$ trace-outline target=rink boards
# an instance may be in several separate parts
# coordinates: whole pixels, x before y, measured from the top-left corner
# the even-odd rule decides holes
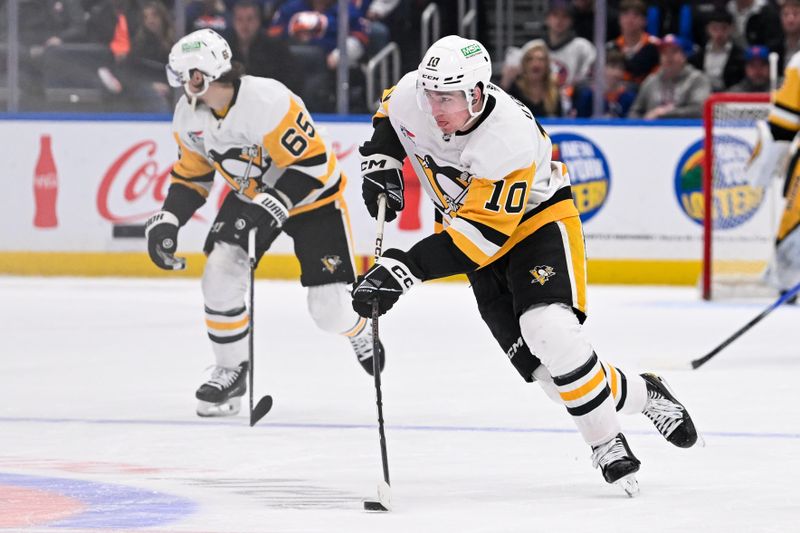
[[[0,122],[0,145],[6,165],[0,222],[5,229],[0,236],[0,274],[153,276],[164,275],[148,261],[141,229],[146,219],[160,207],[169,184],[167,176],[177,154],[168,117],[125,118],[52,116],[8,116]],[[566,163],[572,176],[574,197],[584,220],[591,281],[597,283],[645,283],[694,284],[698,279],[702,249],[699,172],[702,156],[702,130],[699,121],[631,122],[545,121],[545,126],[553,140],[555,156]],[[360,193],[358,145],[371,135],[369,117],[347,117],[344,121],[328,115],[318,120],[319,131],[332,145],[349,180],[344,196],[348,202],[356,252],[361,267],[367,263],[373,246],[375,227],[363,206]],[[432,209],[427,199],[414,194],[414,184],[408,183],[407,207],[397,224],[388,225],[385,246],[406,248],[432,232]],[[226,188],[220,178],[214,185],[208,202],[180,232],[179,250],[189,258],[189,269],[182,276],[197,276],[203,269],[202,243]],[[299,272],[290,239],[282,235],[273,246],[259,275],[271,278],[296,278]],[[47,182],[57,193],[47,198],[34,194],[34,173],[41,156],[42,135],[50,135],[56,178]],[[50,227],[35,226],[36,210],[54,209],[56,216]],[[730,212],[759,208],[745,205]]]

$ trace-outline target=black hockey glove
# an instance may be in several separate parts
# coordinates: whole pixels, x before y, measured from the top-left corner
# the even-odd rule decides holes
[[[402,162],[392,157],[380,154],[365,156],[361,163],[362,185],[362,195],[368,211],[373,218],[377,218],[378,208],[378,198],[380,194],[386,194],[387,200],[385,221],[393,221],[397,215],[397,211],[401,211],[404,207],[404,197],[403,193],[404,185],[402,170]]]
[[[400,250],[389,248],[372,268],[356,280],[352,288],[353,308],[361,317],[370,318],[372,314],[372,301],[377,300],[379,314],[382,315],[392,308],[402,294],[406,293],[414,285],[422,281],[412,274],[407,264],[407,254]]]
[[[287,202],[278,191],[273,188],[267,188],[253,197],[252,202],[264,209],[269,221],[273,228],[280,229],[289,216]]]
[[[151,259],[158,267],[167,270],[183,270],[186,266],[186,258],[175,257],[179,224],[178,217],[169,211],[160,211],[151,217],[145,224],[145,232],[148,242],[148,252]]]

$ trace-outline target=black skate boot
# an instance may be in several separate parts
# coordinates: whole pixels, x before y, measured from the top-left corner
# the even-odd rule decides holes
[[[371,323],[368,323],[361,332],[357,335],[349,338],[351,344],[359,362],[369,375],[373,375],[373,337]],[[379,339],[378,343],[379,359],[379,367],[381,374],[385,365],[385,354],[383,346]]]
[[[592,461],[595,468],[600,467],[605,480],[611,484],[618,484],[631,498],[639,492],[638,482],[634,475],[639,470],[640,462],[632,453],[623,434],[619,434],[604,444],[593,447]]]
[[[646,373],[641,375],[646,383],[648,399],[642,412],[653,422],[656,428],[666,440],[676,446],[683,448],[689,448],[697,442],[698,435],[690,415],[683,405],[677,400],[664,379],[654,373]]]
[[[211,378],[200,386],[196,392],[198,403],[196,413],[202,417],[231,416],[238,414],[240,409],[241,397],[246,393],[249,362],[242,362],[235,368],[229,368],[217,366],[213,370]]]

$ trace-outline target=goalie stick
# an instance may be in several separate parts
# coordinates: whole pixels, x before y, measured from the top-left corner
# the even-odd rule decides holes
[[[376,511],[385,512],[391,510],[391,494],[387,452],[382,406],[382,400],[379,353],[379,331],[378,327],[379,311],[377,298],[372,303],[373,361],[373,371],[378,419],[378,425],[383,475],[383,480],[378,482],[378,500],[364,500],[364,509],[368,511]],[[386,194],[380,194],[378,198],[377,231],[375,246],[375,262],[381,255],[382,251],[384,226],[386,210]]]
[[[789,300],[800,292],[800,283],[780,296],[776,301],[754,318],[738,330],[706,355],[690,362],[692,369],[696,369],[704,364],[763,319],[774,310]]]
[[[270,395],[264,395],[254,407],[254,339],[254,277],[256,266],[256,247],[255,242],[257,227],[253,227],[249,232],[248,238],[249,274],[249,296],[250,330],[248,346],[249,356],[249,413],[250,417],[249,422],[251,428],[269,412],[274,401]]]

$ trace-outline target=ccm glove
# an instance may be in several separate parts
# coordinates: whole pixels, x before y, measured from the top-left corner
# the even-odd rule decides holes
[[[160,211],[151,217],[145,224],[145,232],[148,242],[148,252],[151,259],[158,267],[167,270],[183,270],[186,266],[185,258],[175,257],[179,224],[178,217],[169,211]]]
[[[372,302],[377,300],[379,316],[385,314],[397,301],[401,295],[422,281],[412,274],[407,262],[407,254],[398,249],[388,249],[384,254],[370,270],[356,280],[352,288],[353,308],[361,317],[370,318],[372,314]]]
[[[379,154],[374,154],[364,157],[361,163],[362,185],[362,197],[371,216],[377,219],[378,207],[378,198],[380,194],[385,194],[387,199],[386,212],[386,221],[393,221],[397,215],[397,211],[401,211],[404,207],[404,197],[403,193],[404,185],[402,170],[402,162],[390,156]]]

